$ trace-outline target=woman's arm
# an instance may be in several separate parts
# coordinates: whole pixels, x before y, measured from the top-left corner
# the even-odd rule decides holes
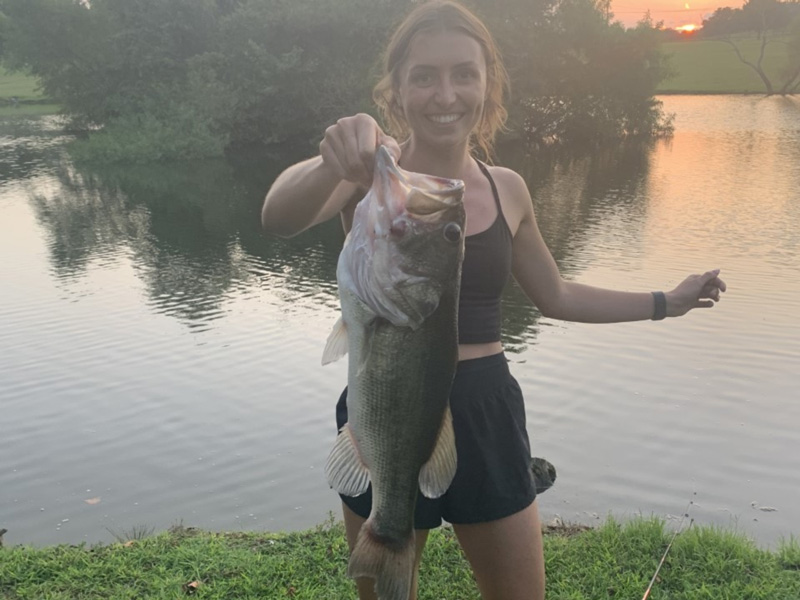
[[[297,234],[314,225],[325,221],[340,213],[352,200],[356,193],[369,187],[371,183],[375,151],[380,144],[386,145],[396,156],[400,155],[399,147],[394,139],[384,134],[373,118],[365,114],[359,114],[352,117],[343,118],[326,130],[324,138],[320,145],[320,155],[293,165],[280,174],[271,187],[265,199],[261,215],[262,226],[270,233],[287,237]]]
[[[291,166],[278,176],[267,194],[261,213],[262,226],[270,233],[284,237],[290,237],[333,217],[341,211],[358,188],[355,184],[343,180],[323,161],[321,155]]]
[[[606,289],[563,280],[554,259],[545,244],[537,225],[529,192],[522,178],[513,172],[505,171],[502,178],[509,198],[513,200],[513,207],[522,215],[514,237],[512,271],[515,278],[525,293],[532,299],[544,316],[567,321],[598,323],[622,322],[651,319],[655,313],[655,297],[649,292],[628,292]],[[690,276],[674,289],[666,293],[666,316],[681,316],[693,308],[712,306],[726,289],[725,283],[718,277],[719,269],[702,274]]]

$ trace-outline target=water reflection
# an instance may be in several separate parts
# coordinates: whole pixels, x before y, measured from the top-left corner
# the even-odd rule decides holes
[[[63,133],[64,120],[57,116],[38,117],[4,118],[0,129],[0,182],[11,182],[20,183],[44,171],[63,154],[63,145],[70,137]]]
[[[336,260],[344,237],[338,222],[331,222],[288,240],[264,235],[260,229],[259,212],[263,196],[271,181],[290,161],[207,161],[185,164],[95,168],[62,160],[54,170],[57,185],[31,196],[38,222],[47,230],[53,273],[63,282],[82,277],[89,265],[113,265],[128,259],[145,286],[149,304],[157,311],[203,329],[225,314],[226,299],[262,290],[291,310],[298,303],[334,309],[337,305],[335,277]],[[650,146],[628,144],[586,154],[555,152],[532,160],[513,146],[503,149],[502,161],[521,171],[528,180],[542,233],[562,271],[569,277],[578,269],[582,247],[594,224],[615,214],[621,220],[620,227],[636,238],[645,216]],[[516,285],[510,285],[503,301],[503,338],[510,352],[520,352],[535,341],[540,315]]]
[[[648,176],[655,143],[636,141],[586,151],[579,149],[556,149],[533,157],[526,156],[521,146],[509,145],[501,150],[502,162],[524,175],[530,189],[539,228],[562,273],[568,278],[575,276],[585,264],[584,255],[587,243],[596,248],[599,225],[613,218],[619,223],[612,230],[620,232],[604,242],[608,246],[627,244],[640,238],[645,223],[649,195]],[[504,345],[512,352],[521,352],[530,344],[535,343],[540,315],[517,286],[513,285],[506,293],[503,306]]]
[[[37,191],[30,197],[38,221],[46,231],[54,274],[64,282],[83,276],[89,265],[117,264],[121,259],[129,260],[144,283],[151,306],[159,312],[176,317],[195,326],[215,320],[224,314],[225,298],[263,286],[283,296],[283,300],[306,295],[310,288],[334,301],[335,259],[343,237],[336,227],[322,227],[289,241],[266,237],[260,232],[259,211],[265,188],[263,170],[250,177],[226,161],[207,161],[198,163],[99,169],[63,161],[54,171],[57,183],[45,192]]]
[[[540,228],[549,248],[565,273],[572,273],[575,268],[572,258],[581,252],[580,246],[585,240],[585,234],[600,220],[615,214],[625,222],[626,227],[641,228],[645,218],[649,167],[654,143],[630,142],[584,152],[560,151],[528,165],[524,171],[530,186]]]

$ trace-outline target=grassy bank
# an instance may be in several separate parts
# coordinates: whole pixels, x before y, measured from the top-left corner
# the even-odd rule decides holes
[[[212,599],[354,599],[353,583],[345,577],[347,549],[341,525],[332,524],[307,532],[284,534],[256,533],[210,533],[182,527],[142,540],[96,547],[0,548],[0,599],[171,599],[189,596]],[[691,600],[797,600],[800,596],[800,544],[790,543],[773,552],[758,549],[751,541],[735,534],[711,528],[692,527],[677,536],[650,599]],[[576,533],[573,529],[558,529],[545,536],[548,600],[597,600],[602,598],[641,599],[671,536],[661,521],[651,519],[619,524],[611,520],[596,529]],[[475,600],[479,599],[470,571],[450,529],[434,531],[427,546],[420,575],[420,600]]]
[[[11,73],[0,66],[0,117],[17,115],[24,116],[58,113],[59,107],[43,96],[37,88],[38,84],[37,79],[20,73]]]
[[[749,67],[739,61],[733,49],[729,44],[719,41],[693,41],[665,42],[662,47],[665,53],[671,55],[671,64],[676,72],[676,76],[661,83],[657,93],[719,94],[724,93],[765,93],[765,87],[756,73]],[[786,51],[784,45],[776,43],[767,46],[763,64],[766,72],[776,86],[786,60]],[[754,36],[750,38],[740,38],[736,40],[745,58],[755,63],[760,50],[760,43]]]

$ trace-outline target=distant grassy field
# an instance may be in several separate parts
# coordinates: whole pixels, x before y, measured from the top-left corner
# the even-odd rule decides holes
[[[17,98],[19,102],[28,101],[39,101],[43,100],[43,96],[37,90],[38,79],[18,73],[10,73],[0,66],[0,102],[5,103],[13,97]]]
[[[10,73],[0,66],[0,117],[16,115],[24,116],[56,113],[60,110],[57,105],[47,102],[46,98],[37,90],[37,79],[18,73]],[[16,98],[16,103],[11,99]]]
[[[693,41],[666,42],[662,47],[665,53],[672,56],[671,63],[676,73],[675,77],[664,82],[658,88],[658,93],[765,93],[765,87],[756,73],[749,67],[739,61],[733,49],[729,44],[719,41]],[[767,45],[763,65],[774,86],[778,84],[780,72],[785,62],[785,46],[777,43]],[[745,58],[755,63],[760,50],[760,42],[754,37],[736,40]]]
[[[20,104],[16,106],[8,104],[0,104],[0,118],[4,117],[23,116],[53,115],[59,113],[61,106],[54,104]]]

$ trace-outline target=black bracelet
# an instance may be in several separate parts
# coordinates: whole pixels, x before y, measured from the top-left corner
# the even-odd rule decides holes
[[[667,315],[666,297],[664,292],[659,291],[655,292],[651,292],[654,300],[654,310],[653,315],[651,319],[655,321],[658,320],[663,320]]]

